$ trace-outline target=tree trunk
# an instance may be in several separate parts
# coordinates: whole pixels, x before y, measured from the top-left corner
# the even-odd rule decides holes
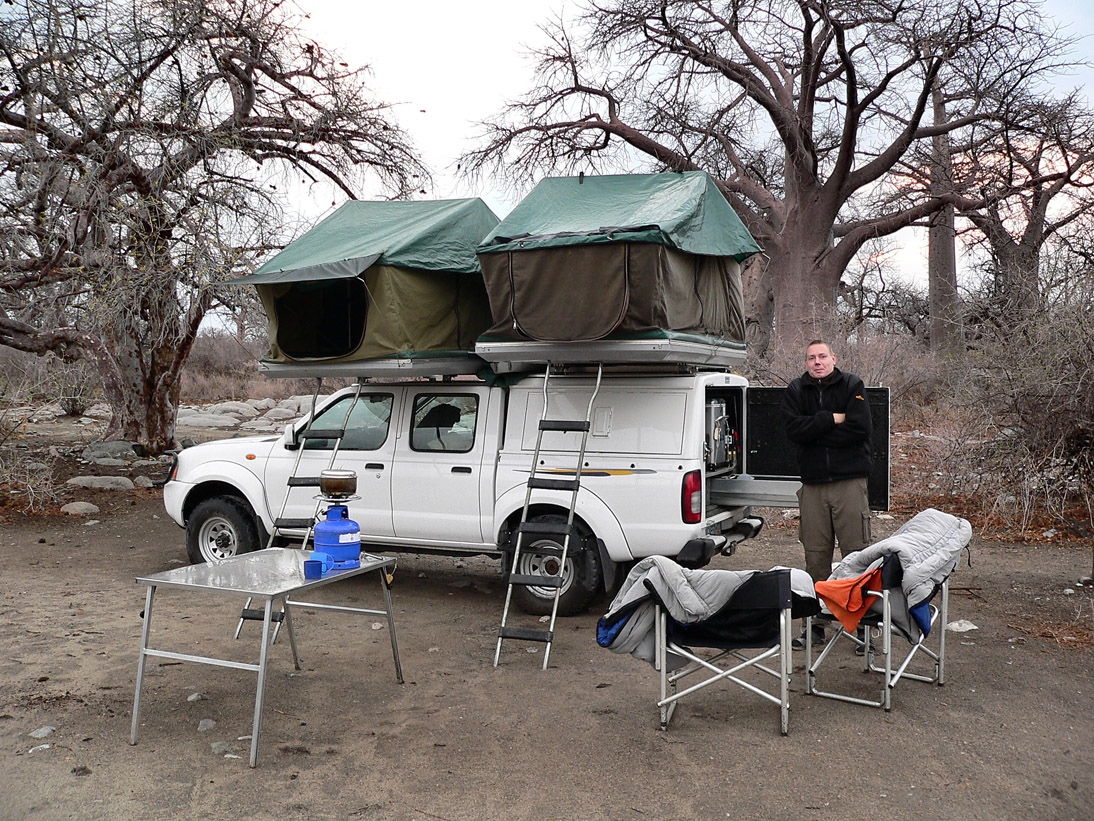
[[[174,278],[161,276],[154,280],[165,284],[144,287],[138,305],[120,312],[103,326],[104,350],[96,352],[95,359],[113,413],[105,434],[106,439],[122,439],[140,444],[151,456],[179,446],[175,433],[181,382],[181,370],[192,348],[199,324],[209,306],[209,297],[203,294],[185,315],[174,292]]]
[[[833,256],[825,252],[831,251],[831,236],[826,227],[822,230],[818,226],[832,226],[818,213],[809,226],[798,226],[784,231],[780,241],[771,248],[768,268],[773,296],[775,335],[778,348],[785,351],[800,347],[813,338],[835,336],[838,327],[837,306],[839,284],[843,273],[843,266],[835,263]],[[815,204],[809,203],[794,210],[799,214],[816,214]]]
[[[1006,241],[999,241],[992,243],[996,266],[997,288],[1004,316],[1012,317],[1017,325],[1020,319],[1033,314],[1040,306],[1039,271],[1039,258],[1038,247],[1034,247],[1032,242],[1015,242],[1008,237]]]
[[[749,354],[760,359],[765,358],[770,347],[774,325],[774,296],[772,288],[770,269],[767,258],[761,255],[756,255],[746,260],[742,267],[743,290],[746,297],[745,314],[746,344]]]
[[[931,216],[929,230],[928,270],[929,320],[930,350],[937,355],[950,356],[957,354],[962,349],[962,336],[958,295],[955,247],[955,211],[951,204]],[[952,165],[948,134],[939,134],[932,139],[932,160],[930,166],[930,189],[933,197],[952,192]],[[936,80],[932,88],[932,97],[935,125],[942,125],[948,120],[939,82]]]

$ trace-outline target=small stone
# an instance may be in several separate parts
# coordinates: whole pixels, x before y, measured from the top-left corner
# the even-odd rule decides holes
[[[1065,588],[1062,593],[1066,596],[1070,596],[1075,595],[1075,590],[1071,588]]]
[[[200,720],[198,727],[198,732],[204,732],[210,730],[216,726],[216,721],[212,719],[205,718]]]
[[[134,478],[134,484],[138,487],[146,488],[150,488],[154,485],[152,479],[146,476],[141,475]]]
[[[31,748],[28,750],[28,754],[32,754],[38,752],[46,750],[51,748],[51,744],[42,744]]]
[[[27,734],[31,737],[38,740],[44,739],[56,731],[55,726],[45,725]]]
[[[211,743],[211,751],[216,755],[224,755],[237,748],[232,742],[224,741],[219,741]]]
[[[208,698],[204,693],[196,692],[191,694],[187,697],[187,701],[192,703],[204,700]]]
[[[379,622],[373,622],[371,625],[371,629],[375,631],[383,629],[385,625]]]
[[[100,509],[95,505],[91,503],[78,501],[66,504],[61,508],[61,512],[73,516],[94,515],[99,513]]]
[[[93,772],[87,767],[82,765],[72,768],[71,772],[78,777],[87,776]]]

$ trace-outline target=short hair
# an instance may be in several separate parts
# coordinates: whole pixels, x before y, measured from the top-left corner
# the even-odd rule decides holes
[[[831,353],[831,345],[823,339],[818,338],[810,341],[807,345],[807,349],[815,345],[822,345],[826,346]]]

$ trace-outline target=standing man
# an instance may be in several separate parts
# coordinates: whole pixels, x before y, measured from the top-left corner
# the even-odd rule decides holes
[[[787,435],[795,447],[803,486],[799,492],[800,526],[799,537],[804,547],[807,571],[815,582],[829,578],[836,541],[842,556],[863,548],[870,542],[870,515],[866,482],[872,466],[870,448],[872,420],[863,382],[859,377],[836,369],[836,358],[828,344],[820,339],[809,342],[806,355],[806,373],[791,382],[784,395],[781,410]],[[824,637],[822,628],[815,640]]]

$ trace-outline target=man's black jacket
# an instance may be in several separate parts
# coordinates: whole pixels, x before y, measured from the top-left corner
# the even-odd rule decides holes
[[[869,476],[871,468],[870,441],[872,429],[872,420],[863,382],[854,374],[841,372],[837,367],[828,377],[819,381],[807,373],[791,382],[784,394],[781,409],[787,436],[796,448],[802,481],[808,485]],[[845,422],[836,425],[832,413],[846,413]]]

